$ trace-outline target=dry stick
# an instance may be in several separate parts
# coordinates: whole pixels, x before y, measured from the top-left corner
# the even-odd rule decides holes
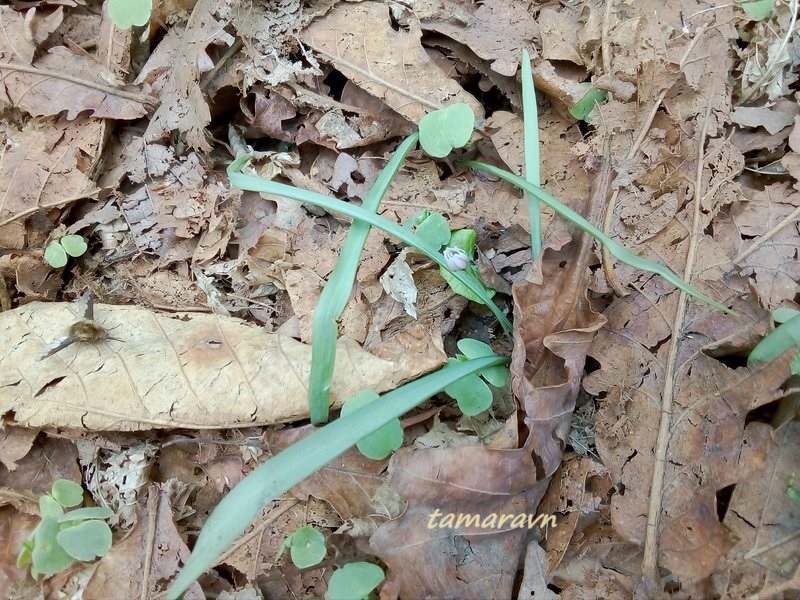
[[[60,206],[61,205],[72,203],[80,200],[88,198],[101,191],[101,188],[95,188],[68,198],[58,199],[60,200],[38,205],[20,212],[0,222],[0,228],[14,221],[39,211]]]
[[[738,263],[754,252],[787,225],[800,217],[800,206],[783,219],[774,227],[767,232],[747,249],[738,255],[731,261],[735,264]]]
[[[160,496],[160,492],[156,493],[156,487],[151,487],[148,492],[147,510],[148,512],[148,521],[147,534],[145,544],[145,556],[143,566],[143,573],[140,591],[140,600],[147,600],[150,591],[149,589],[152,570],[155,540],[157,531],[158,511]]]
[[[662,394],[661,413],[650,492],[650,498],[642,568],[643,579],[647,588],[653,590],[658,588],[658,566],[657,562],[660,520],[662,508],[662,498],[666,465],[666,455],[671,436],[671,426],[675,375],[679,343],[686,313],[688,295],[682,289],[679,294],[678,304],[672,326],[672,337],[665,372],[665,382]],[[704,147],[707,136],[716,84],[716,80],[712,83],[702,130],[698,144],[697,168],[694,189],[693,219],[683,278],[690,283],[693,272],[701,230],[702,180],[705,160]]]
[[[657,98],[640,130],[639,135],[626,156],[626,160],[631,160],[635,157],[648,134],[651,125],[669,89],[668,87],[662,91]],[[619,280],[613,268],[612,256],[604,245],[602,251],[602,265],[606,279],[617,295],[624,297],[628,295],[627,291]],[[604,212],[602,231],[611,237],[611,227],[616,203],[621,189],[615,188]],[[704,26],[699,26],[695,35],[688,45],[681,59],[679,66],[681,71],[688,60],[688,58],[705,30]]]
[[[66,81],[101,91],[107,94],[149,105],[154,105],[158,102],[156,98],[148,95],[129,92],[110,86],[98,83],[94,81],[73,76],[66,73],[16,63],[4,62],[0,62],[0,70],[4,69],[53,78]]]

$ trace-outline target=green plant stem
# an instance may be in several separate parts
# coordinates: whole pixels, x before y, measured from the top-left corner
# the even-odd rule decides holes
[[[738,314],[685,282],[667,267],[639,256],[629,250],[608,236],[578,213],[558,200],[541,188],[532,184],[520,177],[497,167],[476,161],[464,161],[465,165],[498,177],[536,196],[542,202],[548,205],[559,215],[590,235],[607,248],[609,252],[619,260],[633,267],[659,275],[683,291],[728,314]]]
[[[271,193],[320,207],[349,217],[367,222],[417,250],[447,270],[447,265],[443,255],[436,248],[421,240],[398,224],[354,205],[320,194],[288,185],[266,180],[256,176],[248,175],[239,172],[249,160],[248,155],[241,155],[228,166],[228,174],[232,185],[242,190]],[[460,281],[478,297],[490,309],[506,332],[510,332],[512,328],[511,323],[496,304],[486,294],[482,286],[472,278],[459,271],[451,272],[454,277]]]
[[[313,316],[312,343],[312,356],[309,383],[309,414],[312,424],[321,424],[327,422],[329,414],[331,380],[333,376],[337,333],[337,321],[349,301],[362,254],[371,226],[366,221],[355,220],[350,227],[336,264],[321,294]],[[399,146],[367,194],[361,208],[375,214],[382,199],[409,152],[415,148],[420,134],[414,132]]]
[[[321,468],[365,437],[375,432],[392,419],[399,417],[461,378],[491,367],[508,363],[508,358],[500,356],[473,359],[450,365],[385,394],[379,399],[318,429],[265,462],[247,476],[222,499],[204,524],[190,557],[166,594],[167,600],[176,600],[197,578],[214,565],[219,556],[235,541],[255,518],[264,506]]]
[[[538,126],[538,113],[534,82],[532,74],[530,57],[527,49],[522,49],[521,77],[522,93],[523,118],[524,162],[524,175],[527,181],[536,186],[540,186],[540,160]],[[541,205],[539,199],[525,190],[525,196],[528,204],[532,257],[534,262],[542,251]]]

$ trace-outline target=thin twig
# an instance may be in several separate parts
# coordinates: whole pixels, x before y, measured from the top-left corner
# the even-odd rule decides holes
[[[747,249],[739,254],[731,261],[735,264],[740,262],[757,250],[765,243],[775,235],[783,228],[790,223],[800,217],[800,206],[793,211],[756,241]]]
[[[645,585],[650,589],[657,589],[659,580],[657,559],[659,538],[659,527],[662,509],[667,452],[672,432],[671,425],[675,388],[676,367],[679,345],[686,313],[688,295],[682,289],[679,294],[678,305],[671,329],[672,333],[669,353],[665,370],[661,407],[661,416],[655,454],[650,492],[647,527],[645,539],[642,572]],[[701,210],[705,144],[707,137],[716,84],[715,80],[710,91],[703,126],[698,143],[697,167],[694,188],[693,219],[683,278],[690,283],[694,268],[700,236],[702,232],[702,214]]]
[[[140,94],[123,90],[110,86],[98,83],[94,81],[73,76],[67,73],[15,63],[5,62],[0,62],[0,70],[4,69],[31,74],[44,77],[50,77],[101,91],[107,94],[148,105],[154,105],[158,102],[155,97],[144,94]]]
[[[12,222],[30,215],[39,211],[68,204],[91,197],[101,191],[101,188],[95,188],[68,198],[64,198],[32,207],[19,212],[8,218],[0,222],[0,228]]]
[[[629,161],[635,157],[648,134],[653,121],[666,95],[670,88],[665,88],[656,99],[639,131],[637,138],[625,157]],[[605,245],[602,249],[602,265],[605,276],[609,284],[619,296],[624,297],[629,295],[614,271],[612,257]],[[614,215],[615,206],[620,192],[620,188],[615,188],[604,212],[602,231],[611,236],[611,227]],[[701,26],[697,28],[695,36],[689,43],[681,59],[679,66],[682,71],[691,53],[705,31],[705,27]]]

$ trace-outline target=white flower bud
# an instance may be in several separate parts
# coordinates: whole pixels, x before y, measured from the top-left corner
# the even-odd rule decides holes
[[[463,249],[455,247],[447,247],[443,250],[443,254],[447,268],[451,271],[464,271],[469,265],[470,261],[468,255]]]

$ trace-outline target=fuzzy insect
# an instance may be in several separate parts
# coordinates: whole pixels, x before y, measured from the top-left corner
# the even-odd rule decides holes
[[[110,339],[118,339],[109,336],[104,328],[93,320],[93,294],[89,289],[77,301],[78,307],[85,302],[84,318],[72,324],[69,329],[67,337],[61,339],[55,342],[45,351],[37,359],[42,360],[77,342],[93,344]]]

